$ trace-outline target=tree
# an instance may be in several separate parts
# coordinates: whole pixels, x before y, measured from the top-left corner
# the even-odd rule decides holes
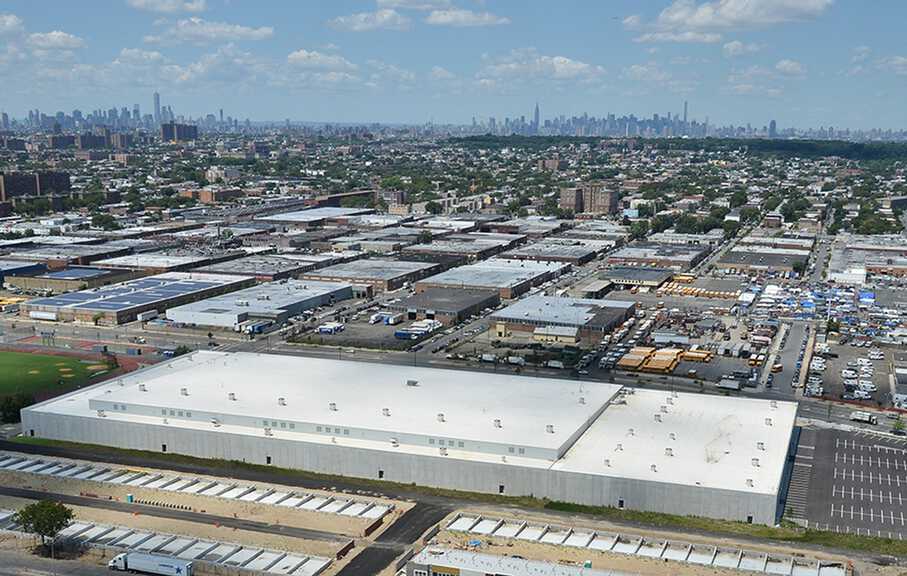
[[[178,345],[174,350],[174,357],[182,356],[191,352],[191,350],[188,346],[184,345]]]
[[[630,235],[632,239],[637,240],[645,238],[647,236],[649,229],[649,225],[648,221],[641,220],[631,224],[630,229]]]
[[[792,269],[798,276],[802,276],[806,269],[807,265],[806,261],[800,260],[793,263]]]
[[[732,220],[728,220],[723,223],[724,237],[728,239],[736,236],[738,232],[740,227],[740,223]]]
[[[443,212],[443,206],[439,203],[434,201],[430,201],[425,204],[425,209],[428,213],[436,215]]]
[[[430,244],[433,239],[432,233],[428,230],[424,230],[419,233],[418,238],[418,243],[423,244]]]
[[[729,202],[731,208],[735,208],[744,205],[747,201],[747,196],[744,190],[738,190],[740,189],[734,191],[730,197]]]
[[[58,502],[47,500],[41,500],[25,507],[15,514],[14,521],[24,531],[41,537],[42,545],[46,545],[46,539],[51,538],[51,557],[53,557],[53,551],[54,539],[58,533],[69,525],[74,517],[73,511],[69,508]]]

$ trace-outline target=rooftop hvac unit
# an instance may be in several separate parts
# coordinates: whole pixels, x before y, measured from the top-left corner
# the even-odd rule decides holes
[[[189,396],[188,389],[184,387],[182,388],[180,388],[180,395],[185,396]]]
[[[395,447],[399,447],[399,442],[397,438],[391,438],[390,441],[392,446]]]
[[[285,397],[279,397],[278,400],[278,405],[282,406],[286,406],[287,405]]]
[[[387,417],[388,417],[392,414],[391,413],[389,408],[383,408],[382,410],[382,414]]]
[[[673,405],[674,402],[673,397],[669,397],[666,399],[666,403],[669,405]]]
[[[413,379],[409,379],[406,383],[406,386],[411,387],[416,387],[419,385],[418,381]]]
[[[629,428],[628,432],[628,436],[633,436],[635,435],[635,431],[633,428]]]
[[[502,424],[501,419],[494,419],[493,424],[495,428],[502,428]]]
[[[446,421],[444,413],[439,413],[438,412],[437,417],[438,422],[442,422],[442,423]]]
[[[606,459],[608,458],[604,459],[604,465],[605,467],[609,467],[611,466],[611,462],[610,459]]]
[[[329,410],[332,411],[336,411],[338,410],[337,405],[336,403],[332,402],[330,402],[329,405]]]
[[[615,451],[623,451],[623,447],[622,443],[617,443],[615,449]]]
[[[669,457],[673,457],[673,450],[671,447],[667,447],[666,449],[665,447],[665,455]]]
[[[772,409],[776,409],[778,405],[776,400],[771,400],[770,405]]]
[[[215,418],[214,418],[212,419],[211,420],[211,424],[212,423],[214,427],[220,427],[221,424],[219,420]]]
[[[236,401],[237,400],[236,395],[235,393],[231,392],[229,393],[228,394],[228,399],[232,401]]]
[[[654,416],[654,420],[657,422],[662,422],[662,418],[661,414],[655,414]]]
[[[760,442],[757,442],[757,449],[763,451],[765,450],[765,446],[764,442]]]
[[[676,433],[672,432],[670,432],[669,435],[669,439],[672,440],[676,440]]]
[[[772,418],[768,417],[770,418],[765,418],[765,425],[767,426],[771,426],[773,425]]]
[[[145,384],[139,384],[138,389],[142,392],[147,392],[147,388]]]
[[[264,431],[265,436],[273,436],[273,432],[271,428],[270,427],[266,427],[265,426]]]
[[[554,427],[555,426],[551,424],[547,424],[549,425],[546,425],[546,432],[549,433],[553,433],[555,432]]]
[[[753,467],[758,467],[760,466],[760,462],[759,458],[752,458],[751,462]]]
[[[664,413],[668,413],[668,407],[665,405],[661,405],[660,408],[660,412]]]
[[[584,405],[586,404],[586,400],[585,397],[581,396],[580,398],[579,396],[579,404]]]
[[[656,464],[652,464],[650,467],[651,471],[653,472],[657,472],[657,468]]]
[[[98,409],[97,412],[98,417],[104,418],[105,416],[106,418],[106,414],[105,410],[101,409]]]
[[[749,487],[753,487],[754,485],[754,483],[753,479],[748,479],[750,478],[746,479],[746,485]]]
[[[442,447],[439,449],[440,455],[444,456],[447,456],[448,454],[447,448],[446,447]]]

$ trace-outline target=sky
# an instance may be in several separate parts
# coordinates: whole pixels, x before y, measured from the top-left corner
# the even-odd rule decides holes
[[[153,91],[178,114],[198,116],[224,109],[225,115],[256,120],[413,123],[463,123],[530,114],[538,101],[543,119],[561,115],[641,115],[680,113],[688,100],[690,117],[716,124],[765,126],[772,118],[782,127],[907,128],[907,43],[903,35],[907,4],[902,0],[91,0],[3,0],[0,4],[0,108],[17,118],[36,108],[47,113],[140,106],[143,113],[151,113]]]

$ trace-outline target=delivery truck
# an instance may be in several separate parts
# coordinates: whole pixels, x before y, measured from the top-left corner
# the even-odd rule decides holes
[[[176,558],[142,553],[128,552],[117,555],[108,562],[108,568],[112,570],[148,574],[159,576],[192,576],[192,562]]]

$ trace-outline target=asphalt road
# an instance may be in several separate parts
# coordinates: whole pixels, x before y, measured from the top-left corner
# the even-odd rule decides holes
[[[110,572],[107,568],[71,560],[53,560],[37,557],[24,552],[18,553],[4,551],[0,553],[0,576],[109,576]]]

